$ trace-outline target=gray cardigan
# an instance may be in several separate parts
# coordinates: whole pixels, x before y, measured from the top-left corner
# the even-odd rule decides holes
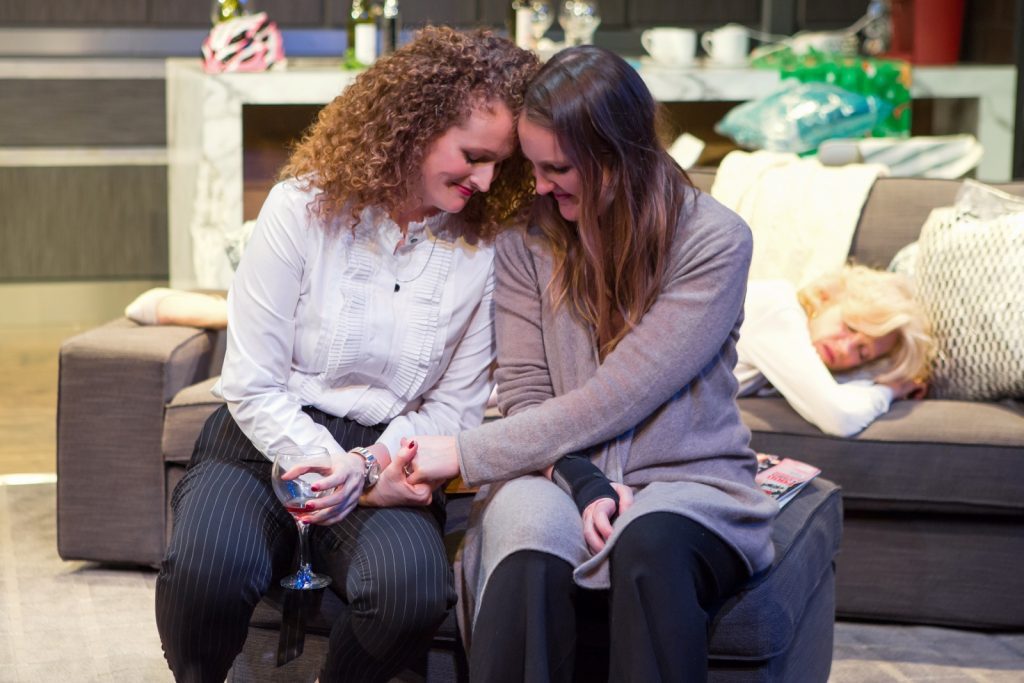
[[[569,528],[547,523],[529,524],[520,521],[531,514],[559,515],[575,508],[554,500],[548,509],[540,497],[569,497],[558,488],[534,481],[517,495],[531,495],[531,501],[508,501],[509,515],[486,511],[500,486],[486,486],[479,495],[463,559],[463,580],[475,595],[501,557],[527,547],[554,553],[576,565],[576,582],[593,587],[606,585],[605,558],[621,529],[640,515],[664,509],[688,516],[715,532],[737,551],[753,572],[770,565],[773,553],[768,533],[778,507],[754,485],[755,460],[735,402],[737,383],[732,373],[752,246],[751,232],[740,218],[707,195],[694,191],[677,223],[670,263],[662,292],[641,321],[600,364],[592,332],[563,306],[554,311],[544,290],[552,273],[551,257],[539,233],[508,232],[499,238],[496,251],[496,317],[499,405],[506,417],[462,433],[458,439],[461,474],[470,486],[497,482],[535,473],[569,452],[587,452],[610,478],[636,488],[635,506],[619,518],[606,549],[592,558]]]

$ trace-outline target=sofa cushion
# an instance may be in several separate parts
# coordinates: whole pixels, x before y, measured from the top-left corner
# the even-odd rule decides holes
[[[740,398],[739,403],[744,422],[752,431],[752,447],[760,451],[797,458],[821,468],[824,475],[842,485],[846,508],[950,513],[961,512],[1019,515],[1024,513],[1024,479],[1019,475],[1024,462],[1024,405],[1018,402],[988,403],[934,400],[895,402],[890,411],[852,439],[828,436],[799,417],[782,398]]]
[[[185,388],[178,392],[166,406],[162,440],[162,449],[165,461],[174,463],[187,464],[191,457],[195,442],[206,420],[212,412],[222,404],[222,400],[212,395],[211,390],[219,377],[213,377]]]
[[[860,263],[877,268],[885,268],[902,247],[916,240],[929,214],[934,207],[952,205],[961,185],[960,181],[916,178],[880,178],[876,182],[865,204],[849,255]],[[1010,183],[996,186],[1014,194],[1024,192],[1024,183]]]
[[[1024,397],[1024,267],[1024,212],[983,219],[968,215],[950,206],[933,210],[921,233],[918,256],[915,268],[918,296],[933,325],[938,350],[931,381],[931,394],[938,398],[973,400],[995,400],[1008,397]]]

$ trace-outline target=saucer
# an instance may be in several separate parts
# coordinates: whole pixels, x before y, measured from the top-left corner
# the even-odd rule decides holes
[[[644,55],[639,58],[640,65],[645,68],[654,68],[666,70],[674,70],[678,71],[691,70],[699,67],[696,60],[686,64],[676,64],[663,62],[659,61],[648,55]]]
[[[750,65],[750,60],[746,59],[741,62],[731,62],[725,63],[711,59],[710,57],[703,57],[701,60],[701,65],[703,68],[714,69],[747,69]]]

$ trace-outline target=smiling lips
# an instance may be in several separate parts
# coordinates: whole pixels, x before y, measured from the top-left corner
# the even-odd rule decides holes
[[[471,197],[474,194],[473,190],[455,182],[454,186],[461,195],[467,198]]]

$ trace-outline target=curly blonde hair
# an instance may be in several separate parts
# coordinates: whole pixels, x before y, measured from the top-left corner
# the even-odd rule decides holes
[[[876,377],[876,381],[885,382],[912,379],[925,381],[929,377],[931,363],[936,347],[930,322],[920,303],[916,300],[913,282],[902,274],[876,270],[861,265],[847,264],[840,271],[820,277],[798,291],[798,298],[810,318],[829,305],[840,305],[841,319],[851,328],[875,338],[880,338],[897,331],[897,343],[887,356],[888,366]]]
[[[323,109],[293,151],[279,177],[299,179],[306,189],[316,186],[321,192],[311,210],[326,222],[348,206],[354,221],[365,207],[375,205],[393,212],[408,202],[428,146],[451,127],[465,121],[475,108],[501,101],[515,117],[521,111],[525,87],[539,67],[535,55],[488,31],[459,32],[447,27],[433,26],[420,30],[413,41],[375,63]],[[532,175],[517,146],[512,158],[505,160],[488,193],[475,194],[461,213],[469,230],[483,236],[493,235],[499,225],[519,216],[532,201]]]

